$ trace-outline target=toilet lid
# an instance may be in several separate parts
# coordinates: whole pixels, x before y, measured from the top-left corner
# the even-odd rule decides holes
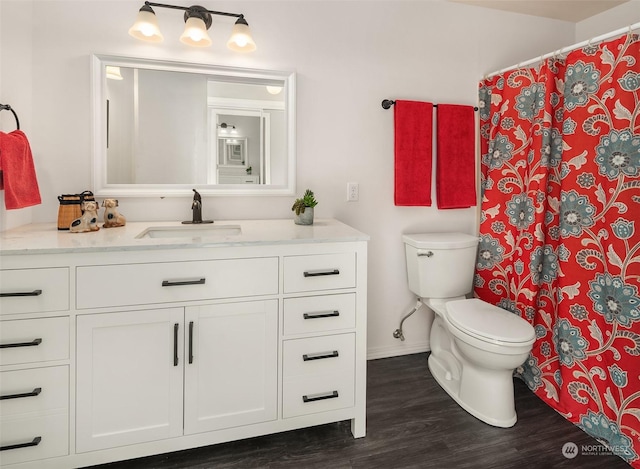
[[[405,243],[418,249],[459,249],[468,247],[477,246],[479,237],[461,233],[423,233],[419,234],[406,234],[402,236]]]
[[[446,303],[447,317],[453,326],[465,332],[482,339],[495,340],[512,343],[521,343],[532,342],[535,337],[534,328],[525,320],[517,315],[478,299],[457,300]]]

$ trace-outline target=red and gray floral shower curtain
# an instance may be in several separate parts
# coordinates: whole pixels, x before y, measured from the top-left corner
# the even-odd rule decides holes
[[[533,324],[537,338],[530,357],[517,372],[539,397],[636,468],[640,465],[640,36],[630,35],[570,52],[566,57],[553,57],[536,67],[513,70],[480,82],[482,203],[479,250],[474,290],[479,298],[523,316]]]

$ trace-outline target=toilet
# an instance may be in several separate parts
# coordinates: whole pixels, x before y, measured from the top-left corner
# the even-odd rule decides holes
[[[478,238],[467,234],[457,233],[403,234],[409,287],[435,313],[430,335],[431,353],[428,360],[429,369],[440,386],[465,410],[482,421],[497,427],[511,427],[518,421],[515,410],[512,371],[525,362],[532,348],[535,338],[534,328],[524,318],[476,298],[468,299],[464,296],[472,291]]]

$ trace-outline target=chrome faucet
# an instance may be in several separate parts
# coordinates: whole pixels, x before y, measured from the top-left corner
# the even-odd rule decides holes
[[[191,209],[192,208],[193,213],[191,221],[183,221],[182,224],[194,224],[213,223],[213,220],[202,220],[202,202],[201,195],[195,190],[197,189],[192,189],[194,193]]]

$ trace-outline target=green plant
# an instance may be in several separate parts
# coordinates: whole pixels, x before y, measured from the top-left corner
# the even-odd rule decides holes
[[[304,194],[302,198],[296,199],[292,207],[292,211],[293,211],[298,215],[305,212],[306,207],[312,208],[319,204],[315,198],[314,194],[311,190],[307,189]]]

